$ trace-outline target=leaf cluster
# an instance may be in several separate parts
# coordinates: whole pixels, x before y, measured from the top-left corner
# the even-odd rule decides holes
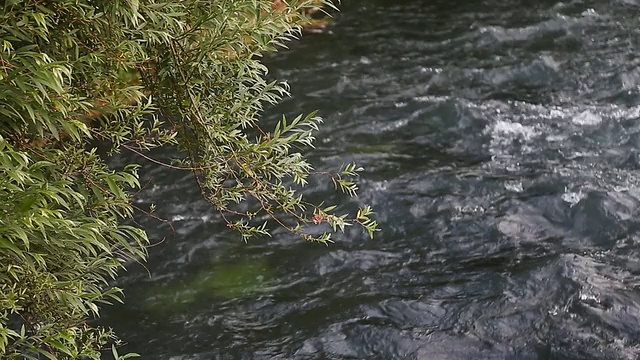
[[[258,121],[265,105],[274,104],[288,94],[287,84],[266,81],[267,68],[260,61],[263,54],[276,50],[300,35],[303,26],[312,22],[311,13],[332,4],[324,0],[181,0],[6,0],[0,8],[0,358],[98,359],[109,348],[117,359],[130,357],[117,355],[117,340],[108,329],[91,327],[86,320],[99,315],[100,305],[121,299],[120,290],[108,285],[125,263],[145,259],[148,240],[143,230],[125,224],[135,211],[130,191],[139,187],[136,164],[113,170],[107,163],[108,155],[128,150],[150,160],[148,150],[162,146],[176,146],[182,155],[166,166],[193,172],[204,197],[220,212],[230,228],[237,230],[244,239],[269,234],[274,223],[310,241],[329,242],[332,233],[357,223],[372,237],[378,226],[368,205],[351,215],[334,212],[337,206],[305,202],[300,191],[312,175],[331,178],[337,189],[353,197],[358,189],[353,180],[362,169],[350,163],[336,173],[316,172],[301,153],[312,145],[321,119],[314,114],[282,119],[273,129],[264,129]],[[326,231],[314,232],[318,226],[325,226]]]
[[[118,172],[111,170],[97,160],[96,155],[72,148],[40,150],[43,159],[35,160],[31,153],[17,149],[4,138],[0,137],[0,352],[5,358],[98,358],[100,347],[113,340],[110,331],[86,326],[86,318],[99,316],[99,305],[120,300],[120,289],[107,286],[125,262],[143,257],[147,238],[142,230],[119,223],[122,217],[131,215],[128,197],[121,189],[125,186],[137,185],[134,167]],[[87,161],[93,166],[89,169],[85,168]],[[92,177],[81,175],[90,172]]]

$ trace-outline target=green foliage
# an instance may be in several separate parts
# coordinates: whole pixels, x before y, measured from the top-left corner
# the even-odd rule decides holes
[[[194,172],[203,195],[245,239],[258,235],[268,235],[272,224],[279,225],[309,241],[329,242],[331,233],[357,223],[371,236],[378,229],[369,207],[360,208],[355,215],[334,213],[335,207],[305,202],[299,191],[311,175],[328,176],[339,190],[355,197],[357,187],[352,180],[362,169],[350,164],[337,173],[316,173],[300,152],[313,145],[313,133],[322,121],[314,114],[281,120],[272,131],[261,128],[259,118],[264,105],[276,103],[288,94],[286,84],[264,80],[267,70],[259,58],[300,34],[301,26],[310,22],[310,12],[318,6],[332,6],[324,0],[228,0],[214,1],[192,0],[173,1],[153,0],[6,0],[0,8],[0,357],[12,359],[98,359],[105,350],[117,358],[131,357],[117,355],[117,340],[109,330],[87,325],[86,320],[99,315],[99,305],[120,300],[120,290],[108,285],[126,262],[144,259],[148,242],[143,230],[122,224],[135,213],[129,190],[139,187],[135,164],[112,170],[94,146],[102,143],[110,154],[128,150],[155,162],[144,153],[157,146],[177,146],[184,156],[165,166]],[[325,225],[328,231],[315,236],[306,228]]]
[[[5,138],[0,137],[0,354],[9,358],[36,358],[40,355],[50,359],[65,358],[98,357],[99,353],[95,344],[104,344],[113,337],[108,331],[88,327],[85,323],[87,317],[99,315],[99,304],[119,299],[120,290],[107,285],[124,262],[143,256],[147,238],[143,230],[119,224],[119,219],[132,215],[128,197],[121,189],[137,185],[134,166],[118,172],[108,169],[95,153],[71,148],[40,148],[36,157],[32,152],[15,149]]]

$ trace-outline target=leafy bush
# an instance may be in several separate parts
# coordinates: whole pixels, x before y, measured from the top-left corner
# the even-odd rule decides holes
[[[301,26],[310,22],[311,10],[331,4],[323,0],[228,0],[214,1],[192,0],[6,0],[0,12],[0,268],[0,354],[1,358],[99,359],[102,351],[118,341],[108,329],[94,328],[85,321],[99,315],[99,305],[120,300],[120,290],[107,284],[126,261],[144,259],[148,240],[143,230],[124,224],[135,213],[129,190],[139,187],[135,163],[115,171],[95,149],[98,143],[108,147],[108,155],[127,150],[149,159],[148,150],[162,146],[177,146],[184,157],[164,166],[193,171],[204,197],[222,214],[229,227],[237,230],[244,239],[257,235],[269,235],[269,223],[279,225],[309,241],[329,242],[331,232],[358,223],[372,236],[378,224],[369,217],[371,209],[365,206],[352,216],[334,213],[335,206],[315,205],[304,201],[298,190],[314,172],[298,149],[312,146],[314,133],[321,121],[315,114],[282,120],[271,132],[260,127],[259,118],[264,105],[275,103],[288,94],[286,84],[264,81],[267,70],[259,58],[300,34]],[[361,169],[349,164],[338,173],[328,174],[338,189],[355,196],[356,186],[350,179]],[[329,231],[316,236],[305,230],[308,225],[327,224]]]

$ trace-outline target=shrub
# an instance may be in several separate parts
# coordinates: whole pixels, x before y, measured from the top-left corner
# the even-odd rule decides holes
[[[264,105],[277,103],[287,92],[286,84],[265,81],[266,68],[260,61],[260,55],[273,51],[300,33],[301,26],[311,21],[310,12],[318,6],[332,6],[324,0],[231,0],[213,1],[191,0],[6,0],[0,12],[0,234],[0,354],[2,358],[96,359],[112,345],[115,358],[128,358],[116,354],[117,338],[107,329],[90,326],[86,320],[99,315],[99,305],[120,300],[120,290],[108,285],[126,261],[144,259],[148,240],[143,230],[125,224],[135,211],[129,190],[139,187],[135,163],[113,170],[95,148],[97,143],[106,146],[108,155],[127,150],[151,160],[147,151],[160,146],[176,146],[182,156],[166,166],[193,172],[203,195],[245,240],[256,235],[269,235],[270,224],[279,225],[309,241],[329,242],[331,233],[357,223],[372,237],[377,226],[367,205],[352,216],[334,213],[335,206],[315,205],[304,201],[299,190],[315,172],[299,150],[313,145],[313,133],[322,121],[313,114],[280,121],[270,132],[258,122]],[[350,163],[343,170],[328,174],[338,189],[354,196],[358,187],[350,180],[360,169]],[[330,230],[317,236],[305,230],[308,225],[326,224]]]

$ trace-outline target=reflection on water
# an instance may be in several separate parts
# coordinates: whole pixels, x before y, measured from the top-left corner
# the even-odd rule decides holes
[[[302,243],[283,232],[246,244],[230,233],[202,200],[188,175],[150,167],[145,176],[154,180],[137,199],[143,205],[156,201],[159,215],[173,220],[177,234],[151,250],[149,271],[133,267],[120,281],[127,294],[126,305],[110,308],[104,317],[130,344],[128,350],[144,353],[147,359],[289,358],[302,359],[380,358],[385,359],[637,359],[640,355],[640,231],[640,25],[640,3],[634,0],[516,1],[439,1],[380,0],[364,2],[346,1],[328,33],[309,37],[268,60],[273,76],[291,83],[294,96],[268,112],[266,122],[274,122],[282,112],[291,115],[318,109],[325,119],[316,150],[308,154],[318,169],[333,168],[351,160],[365,166],[360,201],[374,205],[384,229],[377,239],[369,242],[360,232],[349,233],[329,247]],[[309,187],[308,197],[345,202],[326,186]],[[162,223],[141,219],[153,237],[161,238],[171,233]]]

